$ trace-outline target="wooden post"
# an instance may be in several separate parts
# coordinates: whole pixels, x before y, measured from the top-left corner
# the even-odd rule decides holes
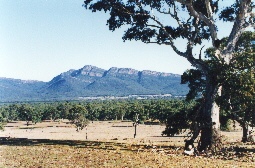
[[[134,139],[136,137],[137,129],[137,127],[139,119],[138,118],[139,114],[135,113],[135,119],[134,124],[135,128]]]
[[[86,141],[87,139],[87,125],[85,126],[86,128]]]
[[[137,123],[133,123],[135,124],[135,128],[134,139],[136,136],[136,131]]]

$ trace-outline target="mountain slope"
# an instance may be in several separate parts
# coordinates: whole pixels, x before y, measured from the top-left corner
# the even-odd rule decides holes
[[[184,96],[188,91],[187,85],[180,85],[181,76],[179,75],[168,73],[163,73],[147,70],[139,71],[129,68],[119,68],[113,67],[108,70],[105,70],[91,65],[87,65],[82,68],[77,70],[70,70],[55,77],[50,82],[30,81],[25,81],[14,79],[0,78],[0,101],[13,101],[36,100],[62,100],[77,99],[78,97],[111,96],[119,96],[155,94],[170,94],[176,96]]]
[[[24,80],[5,78],[0,78],[0,101],[20,101],[31,100],[31,96],[35,101],[38,97],[38,92],[45,84],[45,82],[28,80]]]

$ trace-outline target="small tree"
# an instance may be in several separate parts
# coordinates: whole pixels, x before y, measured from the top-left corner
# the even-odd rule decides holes
[[[18,120],[18,111],[17,113],[19,106],[16,104],[12,104],[10,105],[9,105],[5,107],[3,107],[3,109],[2,114],[5,119],[7,122],[11,121],[15,121]]]
[[[68,118],[72,123],[73,124],[76,126],[76,130],[77,132],[87,126],[89,122],[87,118],[86,117],[88,113],[85,107],[84,106],[75,104],[75,105],[72,106],[69,111]]]
[[[57,106],[56,108],[59,113],[59,118],[65,119],[68,118],[69,109],[70,107],[69,103],[65,102],[67,103],[62,103]]]
[[[57,109],[55,105],[47,105],[44,110],[43,115],[43,119],[45,120],[49,120],[54,121],[58,119],[59,119],[60,115],[60,111]]]
[[[103,108],[97,103],[88,103],[86,106],[86,108],[88,112],[88,119],[92,121],[92,123],[99,118],[101,108]]]
[[[26,121],[27,124],[26,125],[28,126],[30,121],[33,123],[35,121],[36,117],[35,113],[33,109],[30,105],[26,104],[22,104],[18,109],[19,117],[20,119]]]
[[[2,115],[2,113],[0,113],[0,130],[4,130],[4,125],[6,121],[4,119]]]
[[[34,113],[32,117],[32,122],[36,124],[37,123],[42,121],[42,116],[43,110],[41,106],[39,105],[34,105],[33,108]]]

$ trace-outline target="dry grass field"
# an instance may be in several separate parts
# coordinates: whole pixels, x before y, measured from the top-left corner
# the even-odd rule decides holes
[[[121,167],[139,167],[181,167],[255,167],[254,145],[250,144],[243,144],[239,143],[241,139],[241,131],[231,132],[222,132],[226,139],[226,146],[229,151],[217,156],[206,156],[205,154],[200,156],[183,156],[184,136],[170,137],[162,137],[161,134],[165,127],[158,125],[139,125],[137,128],[137,135],[134,139],[134,128],[131,122],[109,121],[101,122],[97,121],[89,124],[87,128],[77,132],[75,128],[63,121],[61,122],[44,122],[33,125],[26,126],[25,122],[16,122],[7,124],[4,131],[0,131],[0,167],[4,167],[8,168],[17,167],[45,168],[52,167],[83,167],[87,168],[94,167]],[[231,150],[238,146],[239,151]]]

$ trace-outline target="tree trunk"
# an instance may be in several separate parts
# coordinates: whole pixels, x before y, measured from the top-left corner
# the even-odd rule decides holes
[[[219,108],[215,101],[216,96],[221,93],[221,87],[218,87],[214,80],[210,78],[207,78],[207,80],[204,101],[204,105],[201,116],[201,132],[200,143],[198,147],[198,151],[203,151],[217,147],[219,142],[220,132],[219,112]]]
[[[245,143],[248,141],[248,125],[244,122],[246,121],[242,122],[241,127],[242,125],[243,133],[242,142]]]

